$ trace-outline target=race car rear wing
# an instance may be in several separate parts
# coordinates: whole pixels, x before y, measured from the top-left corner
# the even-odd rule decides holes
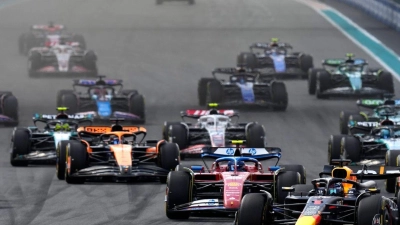
[[[241,75],[250,76],[256,78],[261,74],[257,71],[251,70],[252,71],[242,69],[242,68],[229,67],[227,68],[217,68],[212,71],[212,74],[215,79],[219,79],[216,76],[216,74],[233,75]]]
[[[203,110],[189,109],[185,111],[181,111],[181,117],[198,118],[205,115],[209,115],[210,111],[211,110]],[[231,117],[236,116],[238,116],[238,112],[234,110],[230,109],[221,109],[217,110],[218,114],[227,116]]]
[[[97,84],[98,80],[82,79],[77,79],[72,82],[74,82],[73,86],[90,87],[99,85],[110,86],[122,86],[122,83],[123,81],[119,79],[105,79],[101,81],[104,81],[104,84]]]
[[[229,156],[243,156],[260,160],[265,160],[275,158],[279,160],[281,157],[281,149],[277,147],[254,148],[250,148],[222,147],[205,147],[204,149],[203,147],[203,152],[200,157],[219,158]]]
[[[343,59],[337,58],[335,59],[326,59],[322,61],[322,65],[325,66],[336,67],[346,62],[346,59]],[[357,65],[366,65],[368,64],[366,60],[361,58],[358,58],[354,59],[354,64]]]
[[[400,106],[400,99],[385,99],[387,100],[379,99],[358,99],[356,103],[358,106],[366,108],[375,108],[379,106],[385,105],[392,106]],[[389,97],[388,95],[387,97]]]
[[[249,48],[251,52],[254,49],[270,49],[272,43],[264,42],[257,42],[259,43],[253,43]],[[278,43],[278,46],[276,47],[281,47],[289,49],[293,49],[293,47],[288,43]]]

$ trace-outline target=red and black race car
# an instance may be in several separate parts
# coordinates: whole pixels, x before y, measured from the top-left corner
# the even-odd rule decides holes
[[[278,148],[241,148],[237,146],[236,148],[214,148],[209,151],[202,154],[202,158],[205,166],[193,166],[187,167],[177,166],[177,168],[169,173],[167,181],[166,198],[166,216],[171,219],[189,219],[191,212],[217,212],[229,214],[236,212],[240,205],[243,195],[250,193],[262,193],[266,191],[272,192],[277,202],[282,203],[287,195],[287,192],[282,191],[282,187],[291,186],[296,184],[305,183],[305,170],[303,166],[299,165],[277,165],[281,156],[281,150]],[[275,159],[272,165],[264,169],[261,160],[266,160],[268,159]],[[207,157],[217,158],[210,168],[204,159]],[[233,141],[234,144],[241,145],[244,141]]]

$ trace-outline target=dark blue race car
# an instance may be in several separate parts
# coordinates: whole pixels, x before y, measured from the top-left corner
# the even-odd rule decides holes
[[[201,78],[198,85],[198,92],[199,104],[203,106],[210,103],[217,103],[223,106],[227,105],[231,107],[233,106],[254,105],[269,107],[277,111],[282,111],[286,110],[288,102],[288,97],[285,84],[283,82],[277,81],[268,76],[264,76],[256,70],[247,70],[243,68],[238,69],[236,68],[217,68],[212,73],[214,78]],[[221,79],[217,78],[216,74],[225,75],[229,75],[229,79]]]
[[[130,121],[134,123],[145,123],[145,104],[143,95],[139,94],[137,90],[123,90],[122,80],[112,79],[102,79],[106,76],[99,76],[99,80],[85,80],[87,79],[74,80],[73,90],[59,90],[57,97],[57,104],[68,107],[70,113],[78,113],[82,115],[91,115],[96,120],[102,120],[109,121],[110,118],[123,118],[127,121]]]

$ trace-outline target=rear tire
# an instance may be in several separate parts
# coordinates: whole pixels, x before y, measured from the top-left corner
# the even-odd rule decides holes
[[[179,147],[174,143],[165,143],[160,146],[159,152],[160,162],[160,167],[166,170],[173,171],[174,171],[177,165],[179,165],[180,161],[180,154]],[[160,182],[162,183],[166,183],[167,177],[160,177]]]
[[[201,78],[198,83],[198,98],[199,104],[200,106],[204,106],[206,105],[207,91],[208,83],[215,80],[216,79],[210,78]]]
[[[17,98],[13,95],[10,93],[11,94],[6,94],[6,95],[3,100],[2,111],[3,114],[8,117],[14,120],[15,121],[5,123],[5,126],[10,127],[17,126],[19,122],[19,118],[18,111],[19,107]]]
[[[341,159],[341,144],[342,138],[348,136],[346,135],[331,135],[328,142],[328,162],[331,166],[333,158],[334,159]]]
[[[186,172],[182,171],[173,171],[168,174],[166,205],[166,216],[170,219],[188,219],[190,216],[190,212],[180,212],[169,210],[174,207],[179,205],[191,202],[192,179],[190,174]]]
[[[144,96],[140,94],[135,94],[137,95],[132,95],[129,100],[129,112],[139,117],[140,117],[140,123],[145,123],[146,120],[145,115],[145,103]],[[135,122],[137,122],[136,120]]]
[[[28,166],[28,161],[23,161],[15,160],[15,158],[19,155],[25,155],[29,154],[31,147],[30,133],[28,129],[24,128],[18,128],[14,131],[13,138],[13,143],[10,156],[10,162],[12,166],[19,167]]]
[[[273,104],[272,109],[275,111],[285,111],[288,105],[288,93],[287,93],[285,84],[283,82],[279,82],[275,81],[271,84],[271,95]]]
[[[360,160],[361,150],[361,146],[360,142],[356,137],[350,136],[344,136],[342,139],[341,144],[342,152],[345,159],[349,159],[353,162],[359,162]]]
[[[260,225],[269,224],[273,221],[272,214],[272,209],[273,199],[271,195],[266,193],[249,193],[244,196],[241,202],[235,221],[235,225]]]
[[[41,54],[40,53],[36,51],[32,51],[31,55],[30,55],[28,60],[29,60],[28,72],[30,77],[36,77],[38,74],[37,70],[39,70],[42,66]]]
[[[301,70],[306,74],[303,78],[307,79],[307,72],[311,69],[313,68],[313,57],[310,55],[306,54],[302,54],[299,59],[299,62]]]
[[[254,53],[250,52],[241,52],[237,57],[237,63],[236,61],[237,67],[241,68],[245,68],[254,69],[258,67],[258,61],[257,57]]]
[[[326,71],[319,71],[317,74],[317,84],[316,95],[318,99],[324,99],[329,98],[328,96],[324,95],[323,96],[323,92],[329,89],[331,84],[331,78],[330,74]]]
[[[276,198],[276,202],[279,204],[284,204],[285,199],[287,196],[288,194],[289,193],[282,190],[282,187],[290,187],[297,184],[300,184],[301,180],[300,175],[298,172],[291,171],[287,171],[280,174],[279,173],[278,179],[276,183],[277,191]]]
[[[176,143],[179,147],[180,150],[187,148],[188,144],[189,146],[188,136],[188,132],[186,128],[183,124],[174,124],[170,125],[167,131],[168,135],[168,141],[174,143]]]
[[[304,166],[302,165],[281,165],[279,166],[285,168],[285,171],[291,171],[296,172],[300,174],[300,184],[306,184],[306,170]]]
[[[57,158],[56,161],[56,175],[59,180],[65,180],[66,159],[66,146],[74,141],[66,140],[62,140],[64,141],[60,141],[57,146],[56,153]]]
[[[324,69],[316,69],[310,68],[308,71],[308,91],[310,95],[315,95],[316,91],[317,81],[317,73],[321,71],[324,71]]]
[[[92,51],[87,51],[87,52],[84,56],[84,65],[86,68],[86,69],[90,70],[91,73],[94,73],[94,75],[97,75],[97,63],[96,65],[97,58],[96,54]]]
[[[57,95],[57,100],[60,98],[59,106],[67,107],[68,109],[69,114],[74,114],[78,112],[79,110],[78,100],[76,95],[72,92],[66,91],[64,93],[61,91],[60,90],[58,97]]]
[[[207,91],[208,96],[207,98],[208,102],[205,103],[221,103],[223,99],[223,88],[221,84],[218,80],[214,80],[209,82],[207,87],[208,93]]]
[[[249,148],[264,148],[265,146],[265,131],[263,126],[259,124],[255,123],[253,123],[249,125],[247,130],[246,133],[246,146]]]
[[[387,166],[397,167],[397,158],[400,154],[400,150],[391,150],[386,152],[385,163],[386,167]],[[387,178],[385,182],[385,188],[388,193],[395,193],[397,182],[397,178]]]
[[[342,111],[341,110],[340,117],[340,132],[345,135],[349,134],[348,124],[349,122],[349,116],[354,114],[358,114],[358,112]]]
[[[70,158],[66,160],[70,162],[69,168],[69,172],[68,170],[66,170],[65,179],[67,183],[72,184],[83,184],[85,181],[85,179],[81,177],[76,177],[70,176],[81,170],[87,167],[87,157],[86,146],[84,146],[81,142],[77,141],[71,141],[67,146],[66,151],[67,151],[66,155]]]
[[[83,49],[86,49],[87,45],[86,47],[86,42],[83,36],[84,35],[76,34],[75,34],[72,39],[74,41],[72,42],[77,42],[79,43],[79,47]]]
[[[378,77],[378,80],[377,85],[379,89],[384,90],[388,93],[394,94],[394,87],[392,74],[388,72],[381,72]]]

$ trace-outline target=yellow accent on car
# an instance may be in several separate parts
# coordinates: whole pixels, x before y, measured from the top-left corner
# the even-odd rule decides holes
[[[232,140],[232,142],[231,140],[232,144],[243,144],[243,140]]]

